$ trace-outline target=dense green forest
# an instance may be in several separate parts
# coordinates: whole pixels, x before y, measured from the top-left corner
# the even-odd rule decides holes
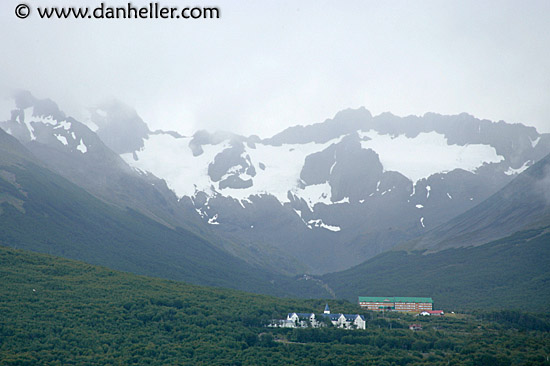
[[[284,317],[289,311],[322,312],[325,300],[282,299],[225,289],[203,287],[177,282],[139,276],[42,254],[0,247],[0,365],[293,365],[350,365],[550,365],[550,316],[508,311],[450,314],[442,318],[416,317],[404,314],[381,314],[362,311],[355,304],[341,300],[328,300],[333,312],[360,312],[366,316],[367,330],[344,330],[331,327],[320,329],[285,329],[264,327],[270,320]],[[412,323],[420,323],[424,330],[412,331],[407,328]]]
[[[507,308],[546,312],[550,312],[550,268],[548,258],[550,258],[550,225],[529,230],[521,231],[511,236],[477,247],[450,249],[434,253],[395,251],[387,252],[348,270],[323,276],[323,280],[334,289],[338,297],[356,301],[358,296],[429,296],[433,298],[436,307],[448,310],[468,310],[484,308],[495,309]]]

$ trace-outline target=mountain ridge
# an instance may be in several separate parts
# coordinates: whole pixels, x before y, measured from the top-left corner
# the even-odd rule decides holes
[[[421,293],[440,298],[444,307],[451,298],[465,309],[479,307],[520,307],[528,297],[530,308],[547,311],[550,298],[550,273],[547,263],[550,250],[550,153],[490,197],[473,208],[422,236],[346,270],[324,275],[319,279],[335,290],[336,295],[350,300],[359,293],[375,296],[387,296],[392,294],[411,295]]]
[[[151,131],[134,110],[117,102],[106,103],[90,109],[89,119],[82,122],[92,129],[84,130],[90,137],[80,135],[63,121],[64,115],[54,111],[51,100],[41,107],[41,101],[27,97],[0,126],[18,137],[52,169],[106,201],[128,205],[170,227],[180,226],[197,233],[250,263],[288,274],[311,273],[318,274],[343,270],[422,235],[482,202],[550,152],[550,134],[540,134],[532,127],[477,119],[465,113],[453,116],[428,113],[423,116],[397,117],[388,112],[374,117],[366,108],[343,110],[328,120],[313,125],[292,127],[268,139],[241,136],[231,133],[199,131],[192,136],[183,136],[173,132]],[[89,145],[92,153],[94,138],[108,159],[94,159],[77,149],[79,141]],[[114,133],[130,126],[136,130],[129,137]],[[81,170],[85,161],[96,170],[92,173]],[[97,136],[107,136],[109,147]]]
[[[201,237],[180,227],[172,229],[128,207],[123,209],[104,202],[43,166],[30,154],[18,154],[15,159],[12,154],[4,154],[4,150],[15,144],[21,152],[26,149],[12,137],[0,131],[0,225],[0,244],[30,250],[58,255],[124,271],[212,286],[221,286],[257,292],[290,295],[325,293],[321,287],[304,283],[254,266],[234,256]]]
[[[511,234],[520,230],[547,224],[550,220],[546,219],[550,216],[550,168],[550,153],[519,175],[507,185],[480,204],[436,228],[417,239],[403,245],[403,248],[437,250],[464,245],[470,246],[483,244]]]
[[[181,227],[191,231],[254,265],[261,265],[271,271],[286,273],[295,273],[298,265],[292,261],[273,260],[282,256],[268,245],[256,242],[256,246],[271,256],[254,255],[254,251],[237,242],[213,232],[196,212],[189,199],[180,200],[164,181],[147,172],[128,166],[120,156],[104,143],[97,133],[101,132],[95,122],[88,120],[81,122],[64,114],[54,102],[48,99],[37,99],[28,92],[18,92],[13,99],[13,108],[8,121],[0,121],[0,127],[15,136],[38,159],[49,169],[59,174],[105,202],[116,205],[123,209],[130,207],[137,211],[170,228]],[[143,131],[141,119],[128,107],[111,102],[102,104],[102,108],[113,108],[115,116],[121,115],[120,110],[125,111],[124,115],[129,117],[121,121],[123,126],[136,126],[137,130]],[[104,119],[99,125],[107,127],[107,132],[112,130],[108,126],[114,122],[104,110],[95,109],[94,114]],[[123,149],[125,141],[134,146],[140,145],[134,134],[132,139],[127,139],[124,135],[121,143],[114,139],[108,140]],[[81,151],[76,148],[82,141],[86,147],[86,151]]]
[[[400,118],[388,113],[373,117],[365,108],[341,111],[332,119],[313,125],[292,127],[268,139],[251,141],[247,138],[202,132],[199,138],[172,140],[168,137],[146,140],[143,150],[123,156],[127,163],[166,179],[170,187],[181,197],[191,197],[192,204],[204,221],[223,233],[231,232],[237,241],[269,240],[270,244],[308,264],[311,272],[320,273],[343,269],[391,248],[398,242],[405,242],[467,210],[491,195],[521,172],[550,151],[550,134],[539,135],[534,128],[476,119],[470,115],[445,116],[429,113],[422,117],[411,116]],[[392,151],[402,144],[421,155],[415,160],[408,161]],[[157,164],[155,156],[170,156],[169,150],[178,151],[178,164],[164,166]],[[276,221],[277,225],[259,227],[258,215]],[[352,255],[342,262],[333,255],[338,250],[351,251]],[[284,224],[292,232],[281,238],[277,226]],[[194,177],[196,166],[208,168],[206,174]],[[186,172],[188,183],[171,172]],[[274,196],[282,207],[274,207],[268,195]],[[303,249],[291,244],[299,239]]]

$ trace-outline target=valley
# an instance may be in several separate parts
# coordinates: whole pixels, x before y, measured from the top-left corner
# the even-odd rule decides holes
[[[3,364],[127,364],[336,365],[354,363],[427,365],[432,364],[545,364],[548,349],[550,276],[547,260],[550,246],[550,136],[524,126],[478,120],[469,115],[445,116],[430,114],[420,117],[373,116],[365,109],[343,111],[324,123],[290,128],[268,139],[202,131],[187,137],[171,131],[151,131],[134,110],[117,102],[94,110],[84,123],[65,115],[54,102],[23,93],[15,97],[8,119],[0,122],[0,268],[4,284],[0,292],[0,358]],[[419,317],[408,313],[368,311],[357,306],[359,296],[430,297],[445,317]],[[366,322],[353,332],[330,325],[322,327],[268,327],[295,312],[318,313],[328,302],[337,314],[351,314]],[[405,146],[423,159],[394,153],[398,146]]]

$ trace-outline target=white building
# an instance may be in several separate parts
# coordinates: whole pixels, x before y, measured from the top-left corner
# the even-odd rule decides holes
[[[331,314],[328,303],[325,308],[324,313],[317,316],[313,313],[297,313],[295,312],[287,314],[287,318],[282,320],[273,321],[272,326],[277,327],[300,328],[304,328],[311,327],[315,328],[325,326],[329,322],[335,327],[347,329],[366,329],[366,322],[363,316],[358,314]]]
[[[349,329],[366,329],[366,322],[363,316],[358,314],[345,314],[339,313],[341,314],[323,314],[324,317],[329,319],[333,326],[340,328]]]
[[[314,313],[297,313],[293,312],[295,313],[289,313],[285,321],[291,323],[295,325],[294,327],[307,327],[311,326],[314,327],[318,327],[318,323],[317,321]]]

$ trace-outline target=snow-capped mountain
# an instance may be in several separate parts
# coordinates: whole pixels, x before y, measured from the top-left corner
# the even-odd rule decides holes
[[[3,100],[0,110],[0,116],[1,126],[7,133],[12,135],[22,142],[26,143],[35,142],[46,145],[50,145],[82,154],[88,153],[88,150],[94,146],[98,139],[95,134],[89,134],[87,128],[73,118],[66,116],[63,112],[59,110],[56,104],[49,100],[44,100],[39,103],[34,99],[30,93],[22,92],[16,98]]]
[[[132,109],[114,102],[92,108],[83,124],[65,116],[56,109],[27,102],[20,96],[0,120],[0,127],[27,144],[64,150],[74,156],[89,154],[99,145],[108,147],[109,152],[152,180],[160,177],[174,194],[163,191],[163,199],[169,201],[170,210],[185,212],[184,218],[196,220],[223,237],[244,247],[256,258],[273,256],[273,263],[294,262],[296,266],[315,273],[324,273],[347,268],[423,233],[475,206],[509,182],[517,175],[550,152],[550,134],[540,134],[532,127],[477,119],[467,114],[445,116],[429,113],[421,117],[411,116],[402,118],[386,113],[374,117],[364,108],[339,112],[334,118],[314,125],[292,127],[268,139],[241,136],[229,133],[199,131],[192,136],[182,136],[175,132],[151,131]],[[160,185],[165,184],[158,179],[150,182]]]
[[[365,108],[340,112],[332,119],[316,125],[290,128],[269,139],[200,131],[190,138],[162,132],[143,137],[143,148],[121,155],[128,164],[163,178],[180,199],[187,199],[202,219],[220,232],[229,233],[239,240],[267,242],[305,263],[314,271],[325,272],[346,268],[440,224],[476,205],[506,184],[518,174],[550,152],[550,135],[540,135],[534,128],[476,119],[470,115],[444,116],[429,113],[422,117],[399,118],[388,113],[373,117]]]
[[[134,110],[118,102],[112,101],[95,106],[84,112],[88,117],[80,121],[65,115],[52,100],[38,99],[27,92],[18,92],[12,99],[0,100],[0,128],[14,136],[48,168],[84,189],[104,201],[124,209],[129,208],[141,213],[170,228],[180,227],[202,237],[233,255],[243,259],[258,267],[281,273],[295,273],[305,267],[295,260],[291,260],[276,249],[264,243],[254,243],[253,249],[247,247],[252,244],[240,241],[236,242],[225,236],[220,236],[212,230],[212,226],[203,220],[187,200],[180,200],[166,185],[165,181],[149,173],[128,166],[118,154],[137,149],[143,145],[143,137],[151,133],[147,127]],[[82,141],[86,149],[78,149]],[[108,116],[104,109],[110,111]]]

